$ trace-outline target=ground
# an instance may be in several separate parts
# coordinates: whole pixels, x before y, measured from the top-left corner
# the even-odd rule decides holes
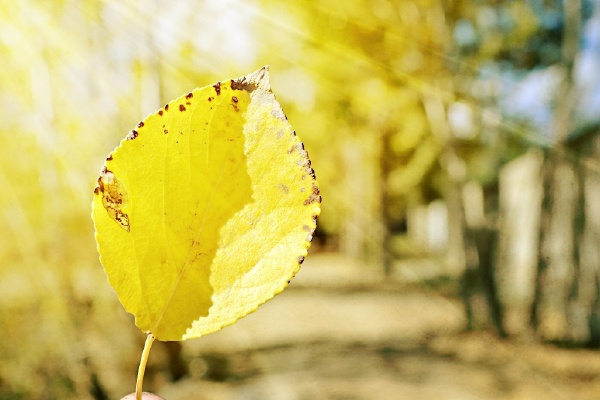
[[[600,398],[600,351],[561,349],[548,345],[501,340],[484,332],[464,332],[464,318],[461,302],[451,296],[407,282],[410,271],[403,269],[392,279],[382,281],[376,272],[353,264],[334,255],[317,255],[308,259],[301,272],[286,291],[251,315],[218,333],[183,343],[183,354],[190,367],[190,374],[174,384],[159,373],[151,374],[148,385],[167,400],[199,399],[228,400],[412,399],[487,400],[564,399],[583,400]],[[160,359],[161,351],[159,343],[156,357]],[[415,272],[426,270],[421,266]]]

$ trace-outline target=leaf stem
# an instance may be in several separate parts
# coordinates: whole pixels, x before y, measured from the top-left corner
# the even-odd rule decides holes
[[[142,400],[142,388],[145,371],[146,366],[151,348],[155,338],[150,332],[146,339],[139,366],[136,385],[136,400]]]

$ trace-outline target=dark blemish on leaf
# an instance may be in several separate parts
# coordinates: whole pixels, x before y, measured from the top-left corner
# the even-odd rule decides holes
[[[220,95],[221,91],[221,84],[222,83],[218,82],[217,83],[213,85],[213,89],[214,88],[217,95]]]
[[[321,203],[321,199],[320,192],[318,188],[315,183],[313,183],[312,188],[312,192],[309,197],[305,200],[303,204],[305,205],[309,205],[315,203]]]
[[[234,103],[238,103],[238,98],[236,96],[232,96],[232,100]]]
[[[138,132],[135,130],[131,130],[127,136],[126,135],[126,140],[133,140],[138,137]]]
[[[299,256],[297,260],[299,264],[302,264],[304,261],[305,257],[303,256]]]
[[[104,185],[102,180],[102,176],[103,175],[99,176],[97,180],[97,184],[94,190],[95,195],[96,194],[99,194],[100,192],[104,192]],[[104,169],[103,170],[104,172]]]
[[[115,213],[114,219],[117,221],[120,226],[128,232],[130,232],[129,218],[127,214],[124,213],[120,210],[116,210]]]
[[[139,122],[137,125],[138,128],[140,128],[144,126],[144,122],[142,121],[143,122]]]
[[[307,174],[311,176],[314,181],[316,178],[315,172],[314,171],[311,167],[311,163],[307,151],[303,150],[304,155],[306,158],[305,157],[306,162],[304,163],[304,167]]]
[[[215,98],[211,96],[212,97],[208,97],[208,101],[210,102]]]
[[[164,129],[163,132],[164,134],[168,134],[170,132],[166,129]]]
[[[112,152],[106,159],[106,161],[110,161],[114,159],[113,158]]]
[[[164,110],[167,111],[168,111],[169,107],[169,104],[167,104],[164,106]]]
[[[163,111],[161,110],[159,110],[158,113],[161,117],[163,115]]]
[[[232,79],[230,85],[233,90],[246,90],[247,92],[251,92],[255,90],[257,88],[257,84],[254,82],[250,82],[246,81],[246,77],[242,77],[238,79]]]
[[[191,105],[191,102],[186,102],[186,105],[189,105],[187,106]]]
[[[182,111],[186,111],[186,109],[184,105],[182,104],[180,104],[179,107],[179,111],[184,112]]]
[[[232,78],[230,86],[234,90],[241,90],[243,89],[243,85],[245,81],[245,77],[243,78],[238,79],[240,80],[233,80]]]
[[[94,191],[95,195],[102,193],[102,202],[105,209],[110,217],[117,222],[119,226],[128,232],[130,231],[130,224],[128,215],[123,212],[121,209],[127,205],[128,195],[127,191],[123,183],[118,180],[113,173],[104,166],[102,169],[102,173],[98,179],[98,184]]]
[[[193,97],[193,93],[189,92],[191,93],[189,93],[186,95],[186,99],[191,99]]]

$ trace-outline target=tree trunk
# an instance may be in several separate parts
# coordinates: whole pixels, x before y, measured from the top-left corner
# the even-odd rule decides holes
[[[540,228],[540,245],[539,264],[536,285],[535,303],[532,308],[532,323],[541,337],[550,340],[574,340],[574,335],[570,325],[571,303],[578,290],[577,281],[579,250],[577,243],[579,227],[576,223],[581,199],[577,165],[569,161],[565,155],[565,149],[574,125],[574,112],[577,99],[577,93],[573,81],[573,65],[579,50],[579,36],[581,20],[581,0],[563,1],[565,21],[563,32],[562,57],[560,65],[564,71],[564,77],[556,97],[556,104],[554,109],[552,138],[555,142],[555,148],[545,157],[544,168],[544,197]]]
[[[504,166],[500,172],[499,183],[499,211],[501,216],[499,220],[498,267],[496,272],[499,285],[499,296],[505,311],[505,327],[509,335],[518,336],[530,336],[532,332],[530,321],[530,311],[536,297],[535,280],[538,264],[539,231],[543,189],[541,171],[543,159],[541,152],[532,150]]]

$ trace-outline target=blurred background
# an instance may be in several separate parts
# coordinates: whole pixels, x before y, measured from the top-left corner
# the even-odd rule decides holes
[[[168,399],[595,399],[600,397],[600,17],[599,0],[409,0],[303,1],[245,0],[180,1],[0,0],[0,399],[117,399],[132,391],[144,338],[117,300],[98,261],[90,215],[93,186],[105,157],[138,121],[175,97],[219,80],[239,77],[270,63],[272,88],[311,156],[323,196],[322,215],[310,255],[290,288],[252,315],[218,333],[184,343],[155,343],[144,387]]]

